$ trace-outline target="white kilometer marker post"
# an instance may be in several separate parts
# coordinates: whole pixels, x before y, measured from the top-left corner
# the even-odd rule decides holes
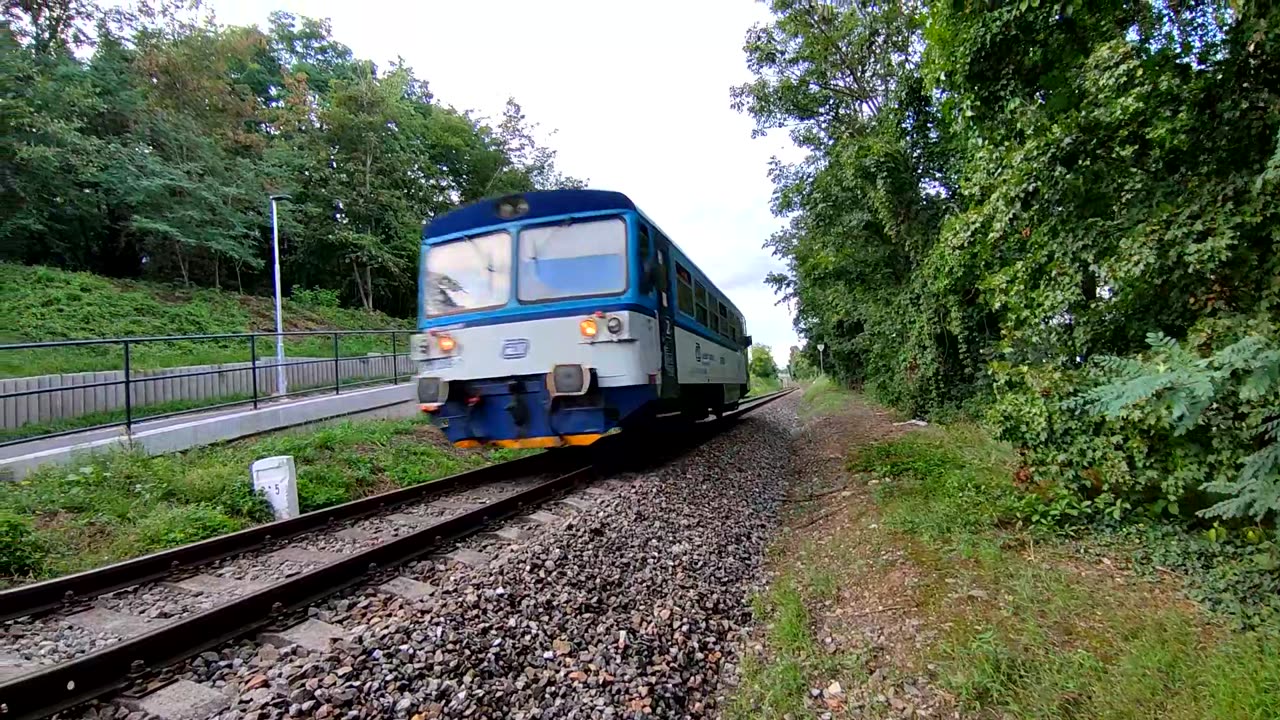
[[[272,456],[255,461],[251,466],[252,483],[255,491],[260,492],[265,496],[272,508],[277,521],[296,517],[300,514],[298,497],[296,467],[292,456]]]

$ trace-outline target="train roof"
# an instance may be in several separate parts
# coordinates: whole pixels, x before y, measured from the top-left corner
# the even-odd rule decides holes
[[[578,213],[611,211],[637,211],[637,206],[625,195],[615,191],[580,189],[562,189],[545,191],[533,191],[506,196],[482,199],[449,212],[435,219],[426,226],[423,235],[425,241],[474,229],[518,220],[522,221]],[[529,208],[517,216],[505,216],[500,213],[499,208],[505,201],[523,198]]]

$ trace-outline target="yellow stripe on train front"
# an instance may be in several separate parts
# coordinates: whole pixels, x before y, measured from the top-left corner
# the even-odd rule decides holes
[[[512,439],[505,439],[490,441],[489,444],[498,447],[512,449],[541,449],[558,447],[562,444],[559,437],[552,436],[547,437]]]
[[[508,449],[546,449],[564,446],[584,446],[592,444],[605,435],[603,434],[575,434],[562,436],[549,436],[532,438],[502,439],[483,442],[473,439],[460,440],[454,443],[455,447],[468,449],[477,448],[483,445]]]
[[[592,444],[603,436],[602,434],[578,434],[576,435],[567,435],[563,436],[564,444],[570,446],[584,446]]]

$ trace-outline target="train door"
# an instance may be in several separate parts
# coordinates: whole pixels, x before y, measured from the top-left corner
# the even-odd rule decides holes
[[[679,398],[680,390],[677,375],[677,353],[675,333],[674,311],[675,299],[674,276],[671,270],[671,243],[665,236],[655,231],[655,285],[658,297],[658,311],[662,359],[660,392],[659,396],[663,398]]]

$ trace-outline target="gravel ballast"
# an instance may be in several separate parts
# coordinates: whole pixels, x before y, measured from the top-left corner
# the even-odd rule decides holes
[[[309,532],[267,548],[245,553],[199,568],[199,572],[238,586],[222,592],[186,592],[169,586],[169,579],[147,583],[95,597],[86,606],[122,613],[151,623],[135,627],[132,632],[76,626],[73,615],[55,613],[33,618],[20,618],[0,623],[0,657],[28,671],[66,662],[150,630],[162,623],[200,613],[239,595],[315,569],[335,558],[416,530],[420,524],[397,521],[396,516],[432,523],[461,512],[461,508],[487,504],[536,482],[532,479],[451,491],[396,509],[394,513],[363,518],[340,527]],[[313,560],[280,558],[277,553],[288,548],[327,554]],[[364,538],[356,540],[341,536],[340,531],[359,533]]]
[[[788,462],[789,437],[796,424],[794,398],[784,398],[749,415],[728,431],[668,465],[619,478],[540,509],[563,518],[557,522],[512,521],[518,540],[479,534],[458,547],[487,555],[488,561],[477,566],[438,557],[401,568],[401,575],[432,586],[429,596],[411,601],[378,591],[372,584],[313,606],[308,615],[341,628],[347,636],[324,651],[308,651],[296,646],[277,648],[246,641],[194,659],[181,674],[225,693],[232,703],[220,718],[314,717],[319,718],[571,718],[696,717],[715,714],[729,691],[750,620],[749,595],[762,581],[763,551],[776,526]]]

